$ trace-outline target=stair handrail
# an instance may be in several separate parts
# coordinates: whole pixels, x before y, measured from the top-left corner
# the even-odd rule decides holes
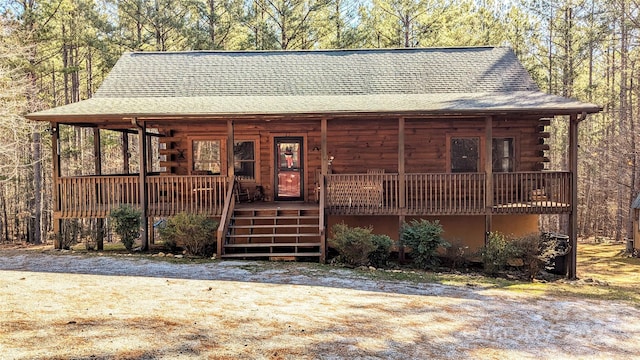
[[[225,196],[225,201],[223,209],[220,220],[219,226],[217,230],[217,257],[221,257],[224,248],[223,245],[228,228],[234,209],[235,205],[234,193],[235,177],[231,175],[228,180],[228,187],[227,192]]]
[[[320,258],[320,262],[324,264],[326,257],[326,246],[325,223],[325,174],[319,174],[320,179],[319,184],[320,184],[319,195],[319,225],[320,243],[321,241],[320,250],[321,253]]]

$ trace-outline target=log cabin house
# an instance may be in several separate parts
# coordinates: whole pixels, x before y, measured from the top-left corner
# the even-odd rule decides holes
[[[183,211],[203,213],[220,220],[217,252],[220,257],[315,257],[324,262],[326,230],[339,221],[358,226],[372,225],[376,233],[385,233],[397,240],[401,222],[416,218],[437,219],[443,224],[446,238],[479,249],[490,230],[521,235],[536,231],[539,214],[566,214],[570,219],[573,261],[569,261],[569,276],[575,276],[576,214],[577,125],[589,114],[600,111],[598,106],[541,92],[511,49],[500,47],[230,52],[210,51],[124,53],[91,99],[30,114],[29,119],[49,122],[52,130],[56,232],[60,232],[60,220],[70,218],[104,218],[118,204],[131,204],[140,208],[148,219],[171,216]],[[60,124],[95,128],[96,140],[96,176],[61,177],[57,129]],[[138,135],[140,173],[101,174],[99,133],[103,128]],[[544,129],[556,115],[568,119],[569,167],[566,171],[545,171],[548,132]],[[148,247],[149,221],[144,222],[143,247]]]

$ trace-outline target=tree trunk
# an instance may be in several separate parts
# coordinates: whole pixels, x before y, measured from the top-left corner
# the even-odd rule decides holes
[[[64,92],[65,105],[71,103],[70,95],[69,90],[69,76],[68,72],[69,60],[69,51],[68,46],[66,42],[66,28],[63,22],[62,27],[62,37],[63,41],[62,50],[63,72]]]
[[[208,1],[209,11],[209,17],[208,21],[209,25],[209,35],[211,43],[211,49],[216,49],[216,23],[215,4],[216,6],[215,0],[210,0]]]
[[[0,200],[3,211],[3,234],[4,236],[3,241],[5,242],[9,242],[9,222],[7,209],[6,196],[5,185],[4,183],[0,183]]]
[[[93,91],[93,86],[92,65],[92,51],[91,46],[88,46],[87,49],[86,68],[87,67],[86,71],[87,73],[87,98],[91,98],[93,94],[92,89]]]
[[[34,197],[33,208],[34,212],[33,219],[33,235],[31,240],[35,244],[42,244],[42,228],[41,224],[42,210],[42,195],[41,191],[42,187],[41,150],[41,139],[40,134],[36,128],[33,134],[33,173]]]

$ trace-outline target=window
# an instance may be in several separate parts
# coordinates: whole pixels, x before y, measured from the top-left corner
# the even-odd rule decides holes
[[[492,159],[493,163],[492,166],[493,172],[512,172],[514,169],[514,143],[513,138],[493,138],[492,143]]]
[[[221,162],[221,144],[220,140],[193,140],[192,144],[193,166],[193,171],[204,171],[213,174],[220,174],[222,165]]]
[[[480,137],[452,137],[450,147],[451,172],[455,173],[470,172],[478,172],[479,166],[479,153]]]
[[[234,170],[236,177],[240,180],[256,180],[256,173],[255,175],[256,168],[255,143],[253,140],[243,141],[235,141],[234,146]]]

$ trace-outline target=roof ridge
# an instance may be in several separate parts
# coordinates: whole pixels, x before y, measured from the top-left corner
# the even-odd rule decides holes
[[[131,54],[187,54],[191,53],[214,54],[231,54],[235,53],[246,54],[262,54],[266,53],[283,54],[308,53],[329,53],[352,52],[364,53],[365,52],[420,52],[439,51],[472,50],[495,50],[493,49],[513,50],[508,46],[493,46],[486,45],[482,46],[463,46],[441,47],[427,47],[405,48],[401,47],[393,48],[365,48],[343,49],[316,49],[270,50],[195,50],[173,51],[126,51],[122,55]]]

